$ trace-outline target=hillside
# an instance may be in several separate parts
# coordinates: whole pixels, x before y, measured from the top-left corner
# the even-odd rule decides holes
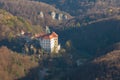
[[[30,23],[29,22],[24,20],[23,18],[14,16],[13,15],[9,13],[4,10],[1,10],[0,8],[0,40],[7,38],[15,37],[16,35],[21,33],[21,30],[23,30],[27,32],[31,32],[36,33],[38,32],[39,33],[43,31],[41,27],[39,26],[34,26]]]
[[[62,42],[63,44],[64,45],[67,40],[71,40],[73,46],[77,51],[78,49],[78,53],[80,53],[80,51],[86,52],[86,53],[90,54],[94,54],[94,57],[96,53],[96,56],[98,52],[99,53],[105,49],[109,46],[114,44],[118,42],[120,42],[120,36],[119,38],[120,28],[120,20],[115,18],[107,20],[105,20],[90,24],[89,25],[76,28],[71,28],[60,30],[55,31],[58,32],[61,44]]]
[[[26,0],[9,0],[11,1],[7,0],[0,0],[0,8],[1,8],[8,11],[9,12],[16,16],[18,16],[28,20],[33,24],[36,25],[40,25],[44,26],[48,25],[49,26],[53,26],[58,25],[63,22],[62,20],[58,20],[57,17],[56,19],[52,19],[51,14],[52,16],[52,12],[55,12],[56,14],[56,18],[58,15],[61,15],[61,18],[63,18],[63,16],[67,16],[67,19],[72,18],[68,13],[61,11],[58,9],[57,9],[54,7],[45,3],[41,2]]]
[[[32,24],[46,26],[46,25],[51,26],[60,26],[58,25],[65,26],[74,26],[78,23],[83,24],[83,23],[87,23],[91,21],[95,21],[99,19],[106,18],[110,18],[108,17],[119,15],[120,9],[119,10],[120,4],[118,0],[85,0],[48,0],[16,0],[10,1],[4,0],[0,0],[0,8],[4,9],[16,16],[22,17],[29,20]],[[52,12],[55,12],[56,14],[55,19],[52,18]],[[63,20],[59,20],[58,16],[60,15]],[[71,15],[75,16],[75,18],[71,16]],[[66,20],[65,18],[66,16]],[[72,21],[71,19],[72,17]]]
[[[78,15],[82,16],[80,15],[93,14],[98,14],[109,15],[113,13],[113,14],[118,13],[119,13],[119,9],[120,11],[119,7],[120,5],[119,0],[49,0],[51,1],[45,0],[38,0],[36,1],[41,1],[55,6],[61,10],[65,11],[71,14],[72,15],[80,16]]]
[[[120,4],[119,0],[0,0],[0,80],[120,80],[120,15]],[[36,35],[36,33],[42,33],[46,25],[50,26],[51,31],[55,31],[59,35],[59,39],[57,42],[57,38],[52,37],[56,40],[55,41],[48,36],[50,34],[46,34],[50,40],[46,37],[42,39],[42,34]],[[52,48],[51,46],[56,47],[58,41],[61,46],[61,49],[58,54],[56,53],[47,53],[44,49],[44,47]],[[39,38],[36,38],[32,35],[38,36],[39,35]],[[23,34],[20,32],[24,31],[27,33]],[[47,27],[47,33],[49,30]],[[42,47],[45,43],[45,45],[42,49]],[[42,42],[43,39],[43,44]]]
[[[30,80],[31,80],[32,76],[37,76],[36,74],[38,73],[34,73],[35,71],[34,69],[34,72],[29,71],[33,68],[39,67],[38,66],[38,62],[35,62],[32,57],[33,56],[29,56],[23,55],[13,52],[6,47],[0,47],[0,80],[18,80],[18,79],[23,77],[27,75],[29,73],[31,73],[31,75],[28,75],[30,76],[26,78]]]
[[[75,73],[70,74],[73,76],[69,78],[72,80],[119,80],[120,78],[120,61],[119,63],[120,57],[120,50],[116,50],[111,52],[110,52],[105,55],[95,59],[89,63],[81,67],[75,71],[73,72]]]
[[[75,17],[61,24],[61,26],[66,26],[66,27],[70,26],[74,27],[78,24],[83,25],[85,25],[92,21],[93,22],[94,22],[100,19],[100,20],[105,18],[109,18],[120,15],[120,7],[119,9],[120,5],[119,0],[48,0],[50,1],[46,0],[35,0],[33,1],[38,1],[47,3],[54,6],[59,9],[63,11],[67,12],[73,16]]]

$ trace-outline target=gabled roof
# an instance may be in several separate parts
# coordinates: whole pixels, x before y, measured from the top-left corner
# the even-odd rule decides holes
[[[50,36],[53,37],[58,37],[58,35],[54,32],[52,32]]]

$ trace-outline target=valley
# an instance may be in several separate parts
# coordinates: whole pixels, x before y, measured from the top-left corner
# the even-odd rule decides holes
[[[48,0],[0,0],[0,80],[120,80],[120,68],[119,64],[120,64],[119,60],[120,60],[119,56],[120,52],[120,11],[119,7],[120,5],[119,0]]]

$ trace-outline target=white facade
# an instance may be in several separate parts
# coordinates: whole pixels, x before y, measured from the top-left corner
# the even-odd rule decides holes
[[[42,47],[45,51],[50,52],[51,52],[51,51],[50,47],[51,48],[50,44],[50,40],[48,39],[44,39],[40,38],[39,41],[40,39],[40,43],[41,49]]]
[[[58,53],[59,49],[60,51],[60,46],[58,44],[58,36],[56,36],[57,34],[53,32],[53,33],[50,34],[43,37],[40,37],[39,39],[41,48],[45,51],[47,52],[54,53],[52,52]]]

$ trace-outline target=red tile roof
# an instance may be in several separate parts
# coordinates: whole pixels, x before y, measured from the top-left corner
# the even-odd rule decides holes
[[[58,37],[58,35],[54,32],[53,32],[49,34],[43,34],[39,35],[38,39],[39,38],[48,39],[52,39]]]

